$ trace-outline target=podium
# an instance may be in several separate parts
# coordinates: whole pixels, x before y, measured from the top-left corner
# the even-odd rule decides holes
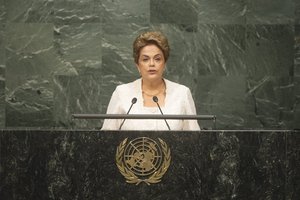
[[[295,199],[300,196],[299,171],[300,156],[299,151],[300,133],[292,130],[245,130],[225,131],[221,130],[203,131],[113,131],[87,130],[42,130],[38,129],[28,130],[0,130],[1,152],[1,167],[0,200],[29,199],[125,199],[162,199],[184,199],[188,200],[197,199]],[[160,143],[160,138],[170,151],[170,162],[167,170],[160,178],[160,182],[147,184],[145,180],[138,184],[126,182],[126,179],[117,166],[116,157],[119,148],[126,138],[128,143],[138,138],[149,138]]]

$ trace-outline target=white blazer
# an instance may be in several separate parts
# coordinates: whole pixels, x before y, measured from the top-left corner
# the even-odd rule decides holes
[[[143,103],[142,86],[142,82],[140,78],[135,81],[117,86],[111,97],[107,110],[107,114],[126,114],[131,105],[133,97],[137,97],[137,102],[133,106],[129,114],[161,114],[158,107],[145,107]],[[165,114],[196,115],[196,110],[195,106],[194,101],[191,94],[190,89],[183,85],[164,79],[166,86],[166,94],[164,106],[161,106],[162,112]],[[136,119],[126,119],[121,129],[122,130],[169,130],[164,120],[144,119],[146,120]],[[167,120],[171,130],[200,130],[197,120]],[[105,119],[101,130],[118,130],[123,120],[124,119]]]

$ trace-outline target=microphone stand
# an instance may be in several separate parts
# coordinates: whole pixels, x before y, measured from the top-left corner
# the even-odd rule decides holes
[[[162,115],[164,115],[162,111],[158,102],[158,100],[157,96],[153,96],[152,100],[153,98],[153,100],[157,105]],[[171,130],[169,125],[167,121],[166,120],[165,118],[164,120],[169,130]]]
[[[134,97],[131,102],[131,105],[126,115],[128,115],[133,105],[137,102],[137,98],[135,97]],[[122,127],[126,119],[127,118],[124,118],[119,128],[120,131]]]

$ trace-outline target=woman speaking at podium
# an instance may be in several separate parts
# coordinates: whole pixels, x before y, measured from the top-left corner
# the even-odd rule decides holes
[[[167,38],[160,32],[145,32],[138,36],[133,43],[133,55],[136,66],[140,74],[141,78],[129,83],[117,86],[111,97],[107,110],[107,114],[156,114],[179,115],[196,115],[196,108],[189,88],[185,86],[168,80],[163,77],[170,50]],[[101,130],[200,130],[197,120],[173,120],[151,119],[105,119]]]

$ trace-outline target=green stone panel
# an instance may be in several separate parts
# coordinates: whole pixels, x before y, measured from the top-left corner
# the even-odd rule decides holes
[[[295,106],[297,102],[295,95],[296,88],[290,76],[284,77],[267,76],[263,79],[258,81],[251,79],[247,79],[247,96],[246,100],[248,103],[248,108],[247,113],[249,113],[249,118],[248,120],[250,127],[258,127],[276,129],[292,129],[293,127],[294,116]]]
[[[295,1],[295,24],[298,25],[300,24],[300,1],[295,0],[294,3]]]
[[[294,23],[295,13],[295,2],[297,1],[291,0],[262,0],[264,1],[258,0],[247,0],[247,24],[289,24]]]
[[[197,108],[198,114],[205,115],[212,114],[217,116],[217,129],[244,129],[246,124],[245,121],[247,117],[245,99],[245,78],[241,76],[199,76],[197,83],[197,89],[195,95],[195,103]],[[212,122],[208,121],[204,121],[199,123],[202,128],[212,128]]]
[[[199,9],[199,4],[195,1],[170,0],[160,1],[162,0],[151,0],[150,3],[150,22],[153,23],[165,23],[186,24],[197,24]]]
[[[0,128],[4,128],[5,126],[5,80],[4,75],[5,77],[4,73],[5,69],[4,65],[1,65],[0,63]]]
[[[4,0],[0,0],[0,22],[1,26],[3,24],[5,24],[6,19],[7,15],[6,10],[6,6],[4,4]],[[2,27],[1,29],[3,30]]]
[[[16,0],[10,1],[4,0],[4,5],[6,9],[7,13],[7,21],[9,22],[24,23],[51,23],[53,20],[53,5],[54,1],[52,0]]]
[[[18,88],[7,95],[6,108],[6,127],[53,127],[53,98],[52,86],[47,80],[43,80],[34,78],[30,80],[23,85],[19,86]]]
[[[197,0],[198,4],[198,22],[200,23],[213,24],[245,24],[246,20],[247,6],[247,0],[221,0],[223,1],[217,0]]]
[[[101,59],[102,51],[101,44],[102,32],[102,28],[100,23],[74,23],[72,24],[66,24],[64,25],[56,24],[54,28],[54,50],[61,63],[59,69],[56,74],[63,75],[75,75],[82,74],[86,73],[92,69],[101,69]]]
[[[296,77],[300,77],[300,25],[296,25],[295,28],[294,45],[295,49],[294,53],[295,51],[294,62],[294,74]]]
[[[297,94],[300,92],[297,89],[294,77],[295,72],[294,61],[294,29],[292,25],[247,25],[247,32],[246,58],[247,64],[247,96],[246,100],[248,103],[248,111],[249,115],[248,119],[249,127],[276,128],[294,128],[295,114],[296,110],[295,106],[299,100],[297,100]]]
[[[0,22],[0,28],[1,26],[0,33],[0,65],[5,65],[5,37],[4,33],[5,25]],[[4,76],[4,73],[2,72],[1,71],[1,76],[5,77]]]
[[[248,25],[247,28],[246,53],[247,72],[247,76],[248,76],[256,80],[260,80],[267,76],[286,76],[293,75],[294,65],[294,27],[291,25]]]
[[[137,25],[132,24],[111,24],[103,26],[103,30],[102,47],[103,52],[102,61],[103,77],[109,76],[112,78],[110,82],[116,82],[123,83],[131,80],[124,80],[124,82],[118,78],[123,77],[127,77],[138,78],[139,76],[136,66],[134,62],[132,54],[133,54],[132,46],[134,39],[138,36],[139,32],[135,32]],[[148,26],[144,25],[138,25],[142,29],[148,29]]]
[[[245,31],[245,27],[241,25],[222,25],[200,24],[198,28],[198,32],[195,39],[195,44],[197,48],[195,54],[193,55],[197,55],[197,66],[199,75],[203,76],[204,75],[231,76],[240,75],[244,76],[246,70],[245,57]]]
[[[296,25],[295,28],[295,59],[294,64],[295,62],[294,78],[295,90],[295,97],[296,101],[294,111],[294,128],[300,129],[300,25]],[[297,4],[299,5],[298,7],[299,9],[300,3]]]
[[[115,1],[107,0],[102,0],[103,11],[102,12],[103,22],[106,24],[112,25],[116,23],[132,23],[136,24],[149,23],[150,21],[150,0],[114,0]]]
[[[104,113],[102,106],[103,104],[102,91],[103,93],[102,86],[101,72],[97,70],[91,70],[89,74],[82,75],[76,76],[55,76],[54,87],[54,118],[56,127],[62,127],[66,128],[70,127],[79,128],[99,128],[102,124],[101,120],[93,120],[73,119],[71,115],[75,113],[80,114],[97,114]]]
[[[6,77],[5,81],[6,89],[6,127],[17,127],[21,126],[30,127],[49,127],[53,126],[52,119],[52,103],[53,105],[52,79],[51,74],[54,74],[57,63],[53,53],[53,26],[49,24],[21,24],[18,23],[14,24],[8,24],[5,34],[6,34]]]
[[[5,14],[4,9],[3,0],[0,0],[0,43],[0,128],[4,128],[5,126],[5,41],[4,34],[5,24],[4,22],[5,18]]]
[[[54,22],[57,24],[64,24],[85,23],[98,23],[102,22],[102,17],[103,9],[101,3],[101,1],[96,0],[83,0],[85,1],[79,0],[55,0],[54,3]]]
[[[53,49],[53,26],[50,24],[42,24],[34,23],[30,24],[18,23],[10,24],[6,27],[6,48],[7,82],[8,94],[20,86],[24,85],[31,79],[39,79],[46,80],[50,81],[53,73],[55,73],[60,70],[60,61]]]

